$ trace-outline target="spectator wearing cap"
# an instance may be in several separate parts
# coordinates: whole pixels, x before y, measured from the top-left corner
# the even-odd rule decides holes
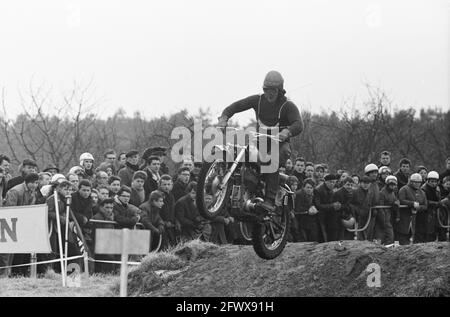
[[[385,150],[380,153],[379,163],[378,167],[381,168],[379,167],[385,166],[390,167],[391,158],[391,154],[390,152]]]
[[[32,172],[24,175],[24,182],[11,188],[7,193],[5,201],[5,206],[24,206],[33,205],[36,203],[37,197],[38,180],[39,178],[38,174]],[[12,264],[17,265],[29,263],[30,255],[28,254],[0,254],[0,266],[7,266]],[[12,270],[13,273],[17,273],[23,275],[25,275],[27,271],[27,267],[19,267]],[[9,273],[7,268],[1,272],[0,271],[0,275],[5,275]]]
[[[126,155],[126,160],[125,167],[121,168],[118,173],[119,178],[120,177],[121,181],[121,185],[126,185],[124,186],[130,187],[134,173],[139,170],[139,152],[136,150],[130,150]]]
[[[122,185],[118,193],[114,198],[114,205],[113,209],[115,221],[118,223],[118,228],[126,228],[133,229],[136,224],[140,219],[140,209],[130,204],[129,205],[129,201],[131,196],[131,190],[129,187]]]
[[[403,245],[409,244],[410,240],[415,229],[415,224],[413,220],[413,215],[415,215],[419,212],[426,212],[428,204],[425,192],[421,188],[422,177],[417,172],[411,175],[408,184],[399,189],[398,197],[401,205],[407,205],[407,208],[400,208],[400,220],[396,224],[394,228],[396,238],[402,246]]]
[[[94,158],[92,154],[87,152],[81,154],[79,159],[80,163],[80,167],[82,168],[83,172],[81,176],[81,178],[89,180],[91,183],[94,179],[94,174],[95,170],[94,165]]]
[[[24,159],[19,169],[21,174],[21,175],[18,176],[13,178],[8,181],[6,191],[7,191],[16,186],[24,182],[24,180],[25,176],[31,173],[36,173],[37,171],[37,165],[35,161],[30,159]]]
[[[377,165],[371,163],[366,166],[364,172],[365,170],[365,175],[369,177],[371,182],[368,190],[369,194],[368,201],[369,199],[369,207],[373,207],[378,205],[379,199],[379,194],[380,190],[377,182],[379,170]],[[375,217],[378,211],[375,209],[372,213],[369,225],[367,229],[367,237],[371,242],[374,238]]]
[[[339,202],[333,202],[333,190],[335,186],[336,181],[336,176],[332,174],[329,174],[324,177],[324,182],[316,187],[314,190],[314,204],[320,213],[320,220],[323,232],[325,237],[324,242],[330,241],[334,241],[338,240],[338,229],[339,229],[337,217],[340,206],[341,206]]]
[[[147,200],[150,193],[157,189],[158,189],[158,184],[160,180],[161,176],[160,175],[160,166],[161,162],[159,157],[157,156],[151,156],[146,159],[146,164],[147,164],[144,170],[147,174],[147,178],[144,187],[146,194],[146,200]]]
[[[121,187],[120,183],[122,182],[118,176],[112,176],[108,178],[109,190],[109,197],[115,197],[118,193]]]
[[[396,177],[392,175],[388,175],[385,180],[385,186],[381,189],[379,202],[380,206],[390,206],[392,209],[379,209],[376,216],[375,231],[375,238],[385,245],[394,243],[394,234],[393,227],[394,223],[399,221],[399,208],[400,202],[397,196],[397,181]]]
[[[437,230],[438,224],[437,213],[438,209],[441,205],[440,200],[441,202],[442,197],[438,187],[439,178],[439,174],[435,171],[430,171],[427,175],[425,184],[420,187],[424,191],[427,201],[427,211],[418,211],[416,218],[416,227],[415,234],[416,232],[415,243],[421,243],[432,242],[436,240],[437,236]]]
[[[380,191],[384,186],[385,188],[386,183],[385,181],[388,176],[392,174],[392,173],[391,169],[387,166],[380,166],[378,170],[378,177],[377,184]]]
[[[349,240],[353,239],[353,234],[344,229],[343,220],[348,220],[354,216],[354,212],[351,203],[353,199],[353,195],[355,191],[354,186],[354,181],[352,177],[348,176],[342,180],[342,186],[338,190],[333,193],[333,199],[332,199],[334,206],[337,210],[335,215],[329,219],[329,227],[334,228],[330,230],[330,241],[334,241],[331,239],[344,240]],[[336,179],[340,176],[336,175]]]
[[[143,203],[145,202],[146,195],[144,187],[145,182],[147,178],[147,174],[143,171],[136,171],[133,176],[133,178],[131,186],[131,197],[129,203],[137,207],[138,207]]]
[[[402,158],[399,162],[399,168],[394,174],[394,176],[396,176],[398,184],[398,188],[399,190],[403,187],[408,184],[408,182],[410,174],[411,162],[410,160],[406,158]]]
[[[188,167],[183,167],[178,170],[178,175],[173,187],[172,192],[176,203],[181,197],[182,197],[187,194],[187,186],[190,181],[190,177],[191,177],[190,171]]]
[[[48,172],[52,176],[60,172],[58,167],[54,164],[50,164],[48,165],[44,168],[43,172]]]
[[[148,158],[152,156],[156,156],[159,157],[160,161],[160,167],[159,171],[160,175],[166,174],[170,174],[170,173],[169,169],[165,163],[165,158],[167,154],[167,148],[165,147],[157,146],[159,147],[154,147],[148,148],[143,152],[142,158],[144,161],[144,165],[140,168],[143,169],[147,166],[147,162]]]

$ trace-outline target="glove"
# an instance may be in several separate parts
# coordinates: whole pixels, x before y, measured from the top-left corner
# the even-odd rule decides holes
[[[222,116],[218,118],[218,122],[217,126],[220,128],[225,128],[227,125],[228,118],[226,116]]]
[[[333,205],[334,210],[337,211],[341,209],[341,203],[339,202],[334,202]]]
[[[416,209],[416,211],[419,207],[420,206],[418,202],[414,202],[414,209]]]
[[[289,129],[283,129],[277,136],[280,140],[282,142],[286,141],[291,135],[291,131],[290,133]]]

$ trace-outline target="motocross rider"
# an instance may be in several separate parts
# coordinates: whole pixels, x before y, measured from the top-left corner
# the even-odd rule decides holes
[[[283,88],[284,80],[279,71],[269,71],[265,77],[263,84],[263,94],[253,95],[233,103],[224,109],[221,115],[218,119],[218,127],[226,127],[229,119],[236,113],[242,112],[250,109],[254,109],[256,115],[257,125],[257,131],[263,133],[267,133],[267,129],[274,129],[279,132],[275,136],[280,139],[279,148],[279,157],[271,157],[272,160],[277,160],[282,167],[291,155],[290,138],[299,135],[303,129],[303,122],[298,107],[285,96],[286,92]],[[275,207],[275,199],[279,184],[279,174],[278,170],[272,173],[268,173],[264,174],[266,186],[265,191],[265,201],[261,206],[267,210],[273,210]]]

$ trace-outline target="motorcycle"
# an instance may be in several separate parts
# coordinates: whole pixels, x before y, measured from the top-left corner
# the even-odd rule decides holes
[[[294,194],[286,183],[289,175],[279,174],[279,186],[275,202],[275,207],[273,211],[262,208],[265,184],[261,176],[261,165],[257,159],[253,160],[247,159],[259,151],[249,142],[244,145],[233,143],[213,146],[212,157],[204,162],[198,179],[196,202],[200,214],[205,218],[210,220],[223,215],[228,211],[232,217],[245,224],[251,231],[251,239],[254,250],[258,256],[264,259],[273,259],[280,255],[284,249],[287,242],[287,235],[290,225],[290,213],[294,208]],[[255,137],[271,138],[275,141],[280,142],[277,137],[267,134],[253,132]],[[234,161],[226,158],[231,156],[235,158]]]

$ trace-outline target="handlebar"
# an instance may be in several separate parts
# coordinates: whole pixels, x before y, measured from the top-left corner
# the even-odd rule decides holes
[[[247,132],[253,135],[253,136],[257,138],[260,137],[266,137],[271,139],[277,142],[281,143],[282,141],[277,137],[273,135],[269,134],[262,133],[254,131],[249,131]],[[243,129],[239,129],[234,127],[218,127],[224,129],[229,129],[237,131],[243,131]]]

